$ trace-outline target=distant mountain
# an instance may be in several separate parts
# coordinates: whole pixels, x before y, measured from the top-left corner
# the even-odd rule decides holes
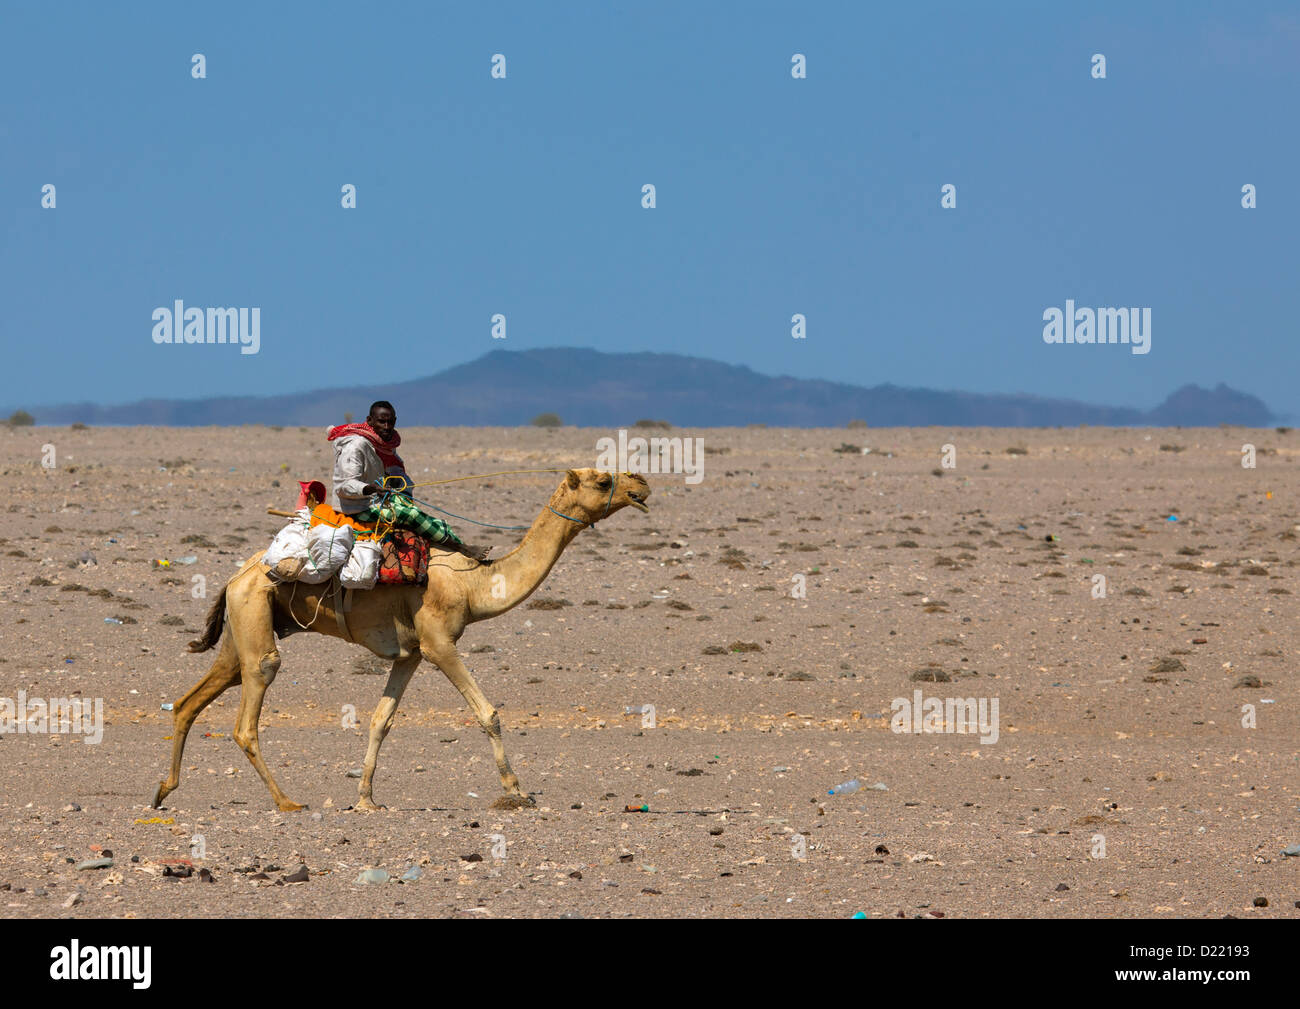
[[[873,426],[1161,426],[1270,425],[1273,413],[1257,398],[1219,384],[1213,391],[1187,384],[1150,411],[1017,394],[988,395],[881,385],[871,388],[827,381],[761,375],[746,367],[675,354],[643,353],[616,354],[578,348],[554,348],[522,351],[495,350],[474,361],[417,380],[262,397],[224,397],[196,400],[146,400],[117,407],[86,403],[42,407],[23,404],[40,424],[149,425],[189,426],[250,424],[317,425],[340,422],[347,411],[360,421],[375,398],[394,401],[402,426],[522,426],[544,411],[557,413],[567,425],[624,427],[639,419],[660,419],[685,427],[740,426],[753,423],[803,427],[836,427],[858,418]]]

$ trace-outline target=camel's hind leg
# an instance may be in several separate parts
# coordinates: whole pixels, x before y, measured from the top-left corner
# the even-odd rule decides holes
[[[373,777],[381,744],[392,726],[396,710],[404,692],[422,657],[418,652],[410,656],[397,659],[394,663],[383,694],[374,711],[370,725],[369,742],[359,789],[357,808],[369,811],[375,811],[386,808],[373,802]]]
[[[498,714],[486,698],[450,642],[437,642],[424,645],[424,657],[439,667],[465,699],[490,740],[505,794],[493,803],[493,808],[517,808],[523,806],[535,806],[535,801],[523,791],[505,753]]]
[[[204,679],[198,683],[173,706],[173,745],[170,771],[166,779],[159,784],[151,806],[158,808],[164,798],[178,786],[183,752],[188,733],[199,714],[222,693],[240,681],[240,664],[232,633],[228,631],[224,636],[217,656]]]
[[[281,659],[275,644],[270,617],[270,606],[265,613],[252,611],[254,626],[239,626],[235,618],[236,609],[232,607],[231,629],[239,656],[242,673],[242,695],[234,737],[268,788],[278,808],[283,811],[298,811],[305,807],[289,799],[273,778],[261,754],[258,727],[264,695],[280,669]]]

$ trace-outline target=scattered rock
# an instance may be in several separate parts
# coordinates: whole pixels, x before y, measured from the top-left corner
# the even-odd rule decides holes
[[[540,597],[530,601],[526,607],[527,609],[538,610],[555,610],[574,605],[566,598]]]
[[[1148,671],[1151,673],[1161,673],[1186,671],[1185,665],[1178,659],[1168,657],[1158,661],[1151,666]]]

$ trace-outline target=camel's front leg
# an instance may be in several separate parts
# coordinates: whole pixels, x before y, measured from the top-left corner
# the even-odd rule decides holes
[[[378,753],[383,741],[392,726],[396,710],[407,686],[421,659],[420,653],[416,653],[404,658],[400,658],[395,661],[386,684],[385,690],[373,713],[370,725],[369,742],[359,789],[358,809],[375,811],[386,808],[373,802],[372,788]]]
[[[493,803],[493,808],[517,808],[521,806],[535,806],[535,801],[522,790],[518,779],[508,761],[503,743],[498,713],[488,701],[461,660],[453,645],[448,642],[441,642],[431,647],[425,646],[424,657],[439,667],[467,701],[480,724],[490,739],[505,795]]]

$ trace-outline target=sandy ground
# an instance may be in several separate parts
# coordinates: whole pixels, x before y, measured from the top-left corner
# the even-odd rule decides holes
[[[102,743],[71,734],[0,735],[0,892],[5,916],[709,916],[1186,917],[1300,915],[1300,860],[1279,853],[1300,840],[1295,605],[1299,433],[1235,429],[879,430],[716,429],[673,433],[704,438],[704,481],[652,475],[651,515],[625,510],[575,541],[536,596],[573,605],[519,609],[468,629],[459,649],[501,715],[513,764],[539,807],[510,813],[489,808],[501,791],[488,742],[449,683],[427,664],[410,687],[379,761],[375,795],[388,812],[352,811],[370,711],[382,691],[384,667],[358,647],[310,633],[290,636],[263,714],[262,747],[282,786],[310,811],[282,814],[230,735],[238,700],[233,689],[205,712],[190,737],[181,786],[158,811],[146,806],[169,761],[171,715],[161,710],[204,675],[212,656],[185,653],[209,603],[191,590],[201,574],[209,595],[281,526],[264,508],[292,506],[297,478],[329,479],[330,453],[320,429],[0,429],[7,521],[0,547],[0,696],[103,698]],[[405,429],[403,452],[416,480],[522,467],[594,464],[597,430]],[[500,524],[529,524],[560,477],[547,474],[439,487],[440,507]],[[997,742],[958,732],[891,732],[891,704],[922,694],[999,702]],[[452,523],[466,538],[505,553],[520,536]],[[418,865],[418,882],[357,885],[360,871],[379,866],[396,877]],[[165,860],[188,858],[214,878],[164,876]],[[854,777],[886,788],[828,797],[827,788]],[[111,869],[76,869],[104,848],[114,853]],[[956,467],[936,473],[946,442],[956,447]],[[653,703],[655,728],[623,708]],[[1242,444],[1257,446],[1257,468],[1242,468]],[[188,557],[197,563],[155,569],[153,559]],[[344,706],[355,705],[360,727],[343,728]],[[307,882],[280,883],[305,864]]]

